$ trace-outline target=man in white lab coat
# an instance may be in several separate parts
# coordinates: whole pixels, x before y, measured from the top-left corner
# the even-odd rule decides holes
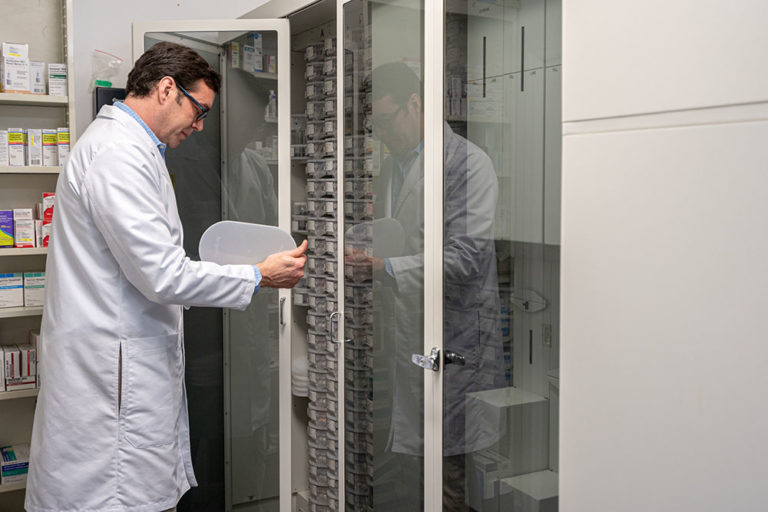
[[[33,427],[26,507],[29,512],[98,511],[162,511],[174,508],[180,497],[196,483],[191,462],[185,388],[182,309],[185,305],[245,309],[260,286],[291,287],[303,276],[305,244],[293,251],[275,254],[258,264],[225,266],[189,260],[182,247],[182,228],[164,157],[165,148],[173,148],[200,129],[220,87],[220,76],[194,51],[173,43],[161,43],[144,53],[128,77],[126,102],[103,108],[74,148],[58,181],[52,234],[47,263],[47,290],[41,329],[42,382]]]

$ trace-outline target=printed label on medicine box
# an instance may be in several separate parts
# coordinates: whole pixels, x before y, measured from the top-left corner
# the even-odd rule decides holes
[[[42,247],[48,247],[50,242],[52,223],[51,221],[43,221],[42,226]]]
[[[4,349],[4,368],[6,381],[12,379],[21,377],[21,368],[19,362],[20,358],[20,354],[16,346],[6,346]]]
[[[0,166],[9,166],[8,153],[8,130],[2,129],[0,132]]]
[[[232,42],[230,45],[230,66],[234,68],[240,68],[241,66],[240,58],[241,54],[240,43],[236,42]]]
[[[0,57],[0,73],[2,76],[2,81],[1,88],[3,92],[29,93],[30,89],[30,69],[28,55],[28,44],[2,43],[2,54]]]
[[[42,219],[47,221],[51,221],[54,213],[54,209],[55,193],[51,192],[47,193],[42,193],[42,204],[43,212]]]
[[[13,209],[13,216],[15,221],[22,220],[34,220],[32,208],[19,208],[17,209]]]
[[[11,379],[6,379],[6,391],[13,391],[35,389],[36,385],[36,376],[31,376],[29,377],[23,377]]]
[[[57,141],[58,157],[59,165],[64,166],[66,158],[69,154],[70,144],[70,135],[69,128],[57,128]]]
[[[22,273],[5,273],[0,275],[0,307],[4,308],[11,307],[23,307],[23,277]]]
[[[14,247],[19,248],[34,248],[34,220],[18,220],[14,219]]]
[[[42,166],[42,129],[25,129],[26,135],[25,139],[26,145],[26,165],[31,166]]]
[[[37,356],[34,347],[30,344],[18,344],[17,347],[20,354],[20,365],[21,377],[35,377],[37,373]]]
[[[14,236],[13,225],[13,210],[0,210],[0,248],[5,247],[13,247],[13,240]]]
[[[25,307],[32,307],[43,306],[45,291],[45,280],[46,282],[45,272],[24,272],[24,303]]]
[[[27,478],[29,463],[29,445],[23,444],[0,447],[0,485],[25,482]]]
[[[58,166],[58,151],[57,130],[53,129],[42,129],[42,166]]]
[[[8,150],[9,166],[25,166],[25,153],[24,130],[21,128],[8,128]]]
[[[30,61],[30,92],[34,94],[46,94],[46,83],[45,62],[38,62]]]
[[[34,220],[35,226],[35,247],[39,248],[43,247],[43,235],[42,231],[43,221],[38,219]]]
[[[29,332],[28,339],[29,343],[35,348],[37,359],[37,368],[36,383],[36,387],[40,387],[41,364],[40,361],[41,347],[40,336],[39,331],[31,330]]]
[[[67,68],[66,64],[50,63],[48,65],[48,87],[49,95],[54,96],[67,96]]]

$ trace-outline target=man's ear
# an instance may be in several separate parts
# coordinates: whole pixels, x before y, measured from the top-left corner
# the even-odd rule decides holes
[[[155,91],[158,103],[163,104],[167,102],[168,100],[175,99],[174,91],[175,89],[175,82],[170,76],[166,76],[159,80],[156,86],[156,91]]]
[[[421,98],[417,93],[413,93],[409,99],[409,103],[413,103],[416,110],[416,112],[422,112],[423,107]]]

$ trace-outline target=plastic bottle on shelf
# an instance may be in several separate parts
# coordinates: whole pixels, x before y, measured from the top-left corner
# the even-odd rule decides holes
[[[265,115],[265,120],[275,120],[277,116],[277,101],[276,94],[274,90],[269,90],[269,99]]]

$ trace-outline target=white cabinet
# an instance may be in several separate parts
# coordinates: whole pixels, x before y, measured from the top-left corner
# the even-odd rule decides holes
[[[27,128],[54,128],[69,126],[70,133],[74,134],[74,104],[68,100],[73,97],[71,26],[71,0],[28,3],[16,0],[11,0],[0,5],[0,32],[2,40],[29,44],[30,60],[51,63],[67,63],[70,78],[67,96],[58,96],[0,93],[0,128],[16,127]],[[55,190],[60,167],[18,167],[0,166],[0,209],[31,208],[41,200],[41,193]],[[0,445],[29,443],[37,393],[35,389],[15,392],[0,392]],[[42,308],[38,307],[0,308],[0,345],[26,343],[28,330],[39,329]],[[47,249],[22,249],[0,248],[0,272],[45,271]],[[17,511],[23,509],[24,484],[0,486],[0,510]]]
[[[587,2],[569,2],[563,29],[568,35],[568,82],[564,90],[564,122],[668,111],[681,111],[696,108],[764,102],[768,99],[768,62],[765,58],[765,49],[768,45],[768,32],[764,28],[768,13],[768,2],[752,2],[719,8],[723,4],[713,3],[704,8],[698,0],[684,0],[672,3],[627,3],[610,0],[598,0]]]

